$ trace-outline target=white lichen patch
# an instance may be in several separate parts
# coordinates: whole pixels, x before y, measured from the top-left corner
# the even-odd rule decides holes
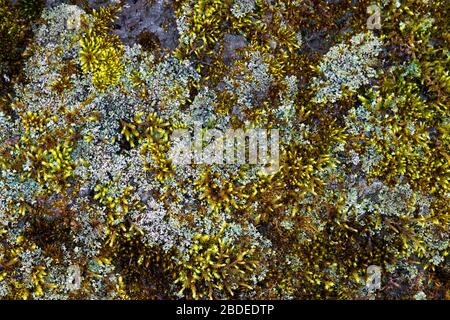
[[[361,33],[352,37],[349,45],[342,43],[331,48],[323,58],[319,66],[322,77],[314,79],[313,86],[317,88],[315,99],[317,103],[328,102],[336,102],[342,94],[344,86],[350,90],[354,91],[364,85],[369,84],[369,80],[377,75],[375,66],[378,62],[377,58],[382,49],[381,42],[376,36],[371,33]]]

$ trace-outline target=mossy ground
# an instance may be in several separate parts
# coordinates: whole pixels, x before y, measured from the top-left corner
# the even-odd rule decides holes
[[[367,1],[215,0],[136,1],[125,7],[126,2],[60,1],[51,8],[37,0],[0,1],[0,299],[174,299],[182,297],[190,299],[371,299],[449,299],[450,127],[450,64],[448,19],[450,2],[443,0]],[[258,165],[217,165],[195,164],[179,168],[168,155],[173,148],[171,136],[175,130],[200,124],[209,129],[261,127],[280,130],[280,168],[275,174],[258,174]],[[382,268],[381,288],[373,292],[366,286],[367,268],[372,265]],[[381,27],[376,29],[367,28],[371,4],[379,8]],[[136,28],[129,12],[143,12]],[[158,22],[153,21],[151,11],[165,13]]]

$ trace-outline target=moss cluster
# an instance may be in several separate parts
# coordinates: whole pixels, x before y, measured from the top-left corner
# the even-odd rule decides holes
[[[0,1],[0,299],[411,299],[415,298],[442,299],[449,297],[450,129],[450,66],[448,18],[450,7],[449,1],[377,1],[381,14],[381,28],[368,31],[370,1],[218,0],[178,0],[166,2],[164,21],[175,21],[178,33],[176,49],[162,48],[161,33],[167,26],[144,30],[132,43],[122,41],[117,30],[127,9],[122,2],[94,8],[65,4],[46,9],[41,1],[24,0],[15,3]],[[279,171],[268,173],[261,170],[264,164],[194,163],[180,165],[170,156],[180,151],[172,137],[179,128],[193,134],[197,128],[218,130],[262,128],[279,130]],[[368,266],[381,268],[382,289],[373,292],[366,283]]]

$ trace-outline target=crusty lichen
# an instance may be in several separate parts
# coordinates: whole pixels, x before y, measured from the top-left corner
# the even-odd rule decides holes
[[[319,1],[313,2],[277,0],[181,0],[156,2],[166,24],[149,23],[152,27],[134,38],[115,28],[129,20],[121,2],[94,8],[63,4],[40,11],[42,2],[33,0],[11,2],[0,0],[0,299],[326,299],[400,299],[441,299],[447,296],[450,193],[449,33],[447,27],[449,1],[381,1],[382,29],[367,30],[367,8],[371,1]],[[249,129],[279,129],[279,171],[267,173],[259,163],[202,163],[186,157],[181,165],[176,159],[186,146],[172,136],[180,130],[194,135],[208,130]],[[367,267],[375,265],[381,272],[381,289],[373,292],[366,288]],[[176,24],[179,35],[175,48],[161,47],[161,35]]]

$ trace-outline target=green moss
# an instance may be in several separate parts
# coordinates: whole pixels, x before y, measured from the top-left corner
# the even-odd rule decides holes
[[[127,28],[116,30],[133,10],[119,4],[91,9],[86,1],[75,1],[85,10],[64,4],[42,11],[43,1],[22,0],[13,5],[8,1],[0,0],[0,298],[12,299],[371,299],[447,298],[450,174],[449,52],[448,1],[380,1],[381,29],[367,30],[368,8],[373,2],[352,0],[308,2],[289,0],[177,0],[164,9],[150,2],[154,11],[161,10],[164,22],[176,24],[179,38],[174,51],[162,49],[163,40],[176,33],[164,26],[155,29],[150,13],[147,30],[125,44],[120,37]],[[180,165],[171,157],[175,147],[172,134],[181,127],[191,134],[200,123],[205,129],[279,129],[280,170],[272,174],[261,174],[261,165],[198,164]],[[367,291],[368,266],[381,268],[381,290]]]

